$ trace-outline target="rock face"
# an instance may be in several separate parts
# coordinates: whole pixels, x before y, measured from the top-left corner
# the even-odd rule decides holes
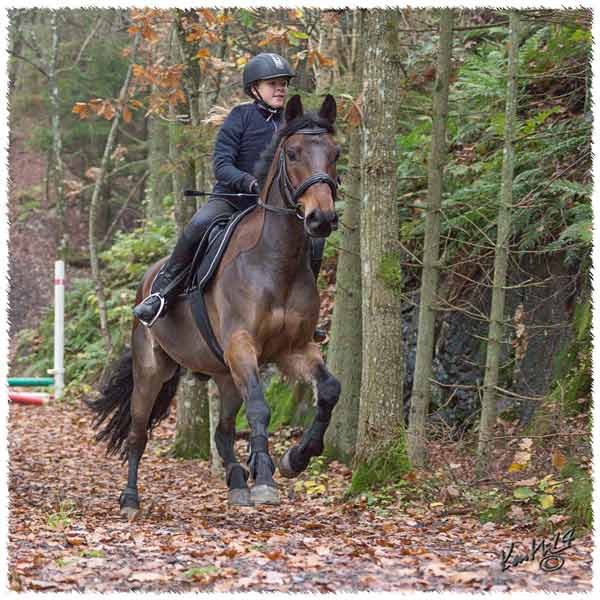
[[[513,261],[506,301],[506,319],[500,387],[514,393],[529,397],[542,396],[547,393],[556,371],[556,358],[570,341],[572,311],[582,283],[578,274],[578,265],[573,268],[565,265],[564,256],[560,254],[549,256],[529,254],[517,264]],[[483,382],[486,352],[487,323],[476,316],[488,314],[491,300],[491,288],[482,286],[463,289],[458,298],[453,296],[452,304],[467,309],[470,314],[460,311],[446,311],[439,314],[436,323],[433,376],[440,385],[432,385],[431,419],[439,419],[459,432],[477,421],[480,407],[480,389]],[[405,411],[407,416],[414,371],[417,335],[418,293],[412,297],[414,304],[406,306],[403,312],[403,334],[405,346]],[[523,424],[528,423],[536,408],[536,400],[519,400],[508,394],[498,393],[498,406],[500,411],[510,408],[517,411]]]

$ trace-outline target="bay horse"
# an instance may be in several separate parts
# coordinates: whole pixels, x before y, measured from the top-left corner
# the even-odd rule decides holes
[[[120,512],[131,518],[140,508],[137,486],[138,466],[146,445],[148,432],[167,414],[176,390],[181,367],[214,379],[220,395],[220,415],[215,434],[216,447],[224,462],[229,505],[279,504],[279,494],[273,475],[276,467],[269,453],[268,430],[270,415],[258,372],[261,366],[272,362],[289,378],[313,383],[317,408],[315,419],[297,444],[288,449],[278,464],[281,476],[294,477],[306,469],[311,458],[323,452],[323,437],[341,390],[339,381],[328,371],[319,348],[312,338],[319,316],[320,295],[311,269],[309,236],[327,237],[339,222],[335,207],[337,188],[336,162],[341,151],[333,138],[337,107],[333,96],[327,95],[317,113],[304,113],[300,96],[294,95],[285,106],[285,122],[265,152],[256,171],[261,191],[257,207],[244,216],[235,230],[219,266],[205,292],[205,302],[214,334],[223,350],[224,364],[212,353],[196,325],[188,301],[178,301],[149,329],[134,319],[130,349],[119,359],[98,399],[87,402],[95,414],[93,426],[97,428],[108,420],[95,439],[107,441],[107,454],[118,454],[128,462],[128,481],[119,498]],[[251,431],[248,467],[242,466],[234,452],[235,418],[243,402]],[[148,269],[137,291],[136,304],[148,295],[154,278],[166,257]],[[251,491],[246,482],[250,476],[254,483]]]

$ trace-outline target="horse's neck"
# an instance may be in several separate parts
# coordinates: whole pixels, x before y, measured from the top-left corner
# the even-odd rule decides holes
[[[282,214],[265,209],[265,219],[258,245],[264,256],[264,266],[266,271],[272,271],[274,276],[280,279],[289,281],[306,263],[306,254],[309,241],[304,229],[303,222],[292,214]],[[266,203],[283,209],[284,204],[275,181]]]

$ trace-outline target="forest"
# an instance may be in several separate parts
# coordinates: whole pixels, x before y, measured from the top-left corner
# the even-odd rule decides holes
[[[325,592],[430,590],[477,591],[591,591],[592,519],[592,13],[590,9],[318,9],[314,8],[60,9],[8,9],[9,194],[7,198],[9,298],[8,376],[47,376],[54,367],[53,262],[65,261],[64,392],[41,405],[8,404],[8,589],[15,591],[246,591]],[[259,361],[261,390],[268,407],[266,451],[257,451],[257,402],[241,381],[232,344],[224,346],[225,363],[243,408],[232,417],[230,449],[223,451],[224,398],[221,378],[178,366],[171,402],[151,414],[139,472],[140,505],[126,511],[134,451],[130,397],[111,413],[93,414],[115,382],[124,358],[141,351],[133,338],[159,340],[132,315],[150,266],[168,255],[214,187],[217,138],[239,106],[253,104],[243,84],[248,65],[260,52],[281,55],[293,69],[282,117],[297,115],[299,105],[330,120],[339,155],[333,167],[339,185],[320,182],[312,189],[331,189],[337,221],[326,238],[317,284],[321,340],[307,344],[320,367],[302,380],[290,376],[276,360]],[[251,489],[259,488],[258,457],[271,454],[276,500],[235,505],[230,458],[236,451]],[[298,348],[290,352],[291,371],[304,372]],[[309,447],[305,465],[293,469],[289,459]],[[108,432],[117,431],[124,453],[120,462]],[[327,405],[331,380],[339,382],[339,396]]]

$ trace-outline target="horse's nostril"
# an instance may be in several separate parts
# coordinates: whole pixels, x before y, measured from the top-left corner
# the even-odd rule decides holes
[[[317,210],[313,210],[305,218],[307,225],[311,226],[315,226],[319,225],[320,221],[320,216],[316,213],[320,212]]]

